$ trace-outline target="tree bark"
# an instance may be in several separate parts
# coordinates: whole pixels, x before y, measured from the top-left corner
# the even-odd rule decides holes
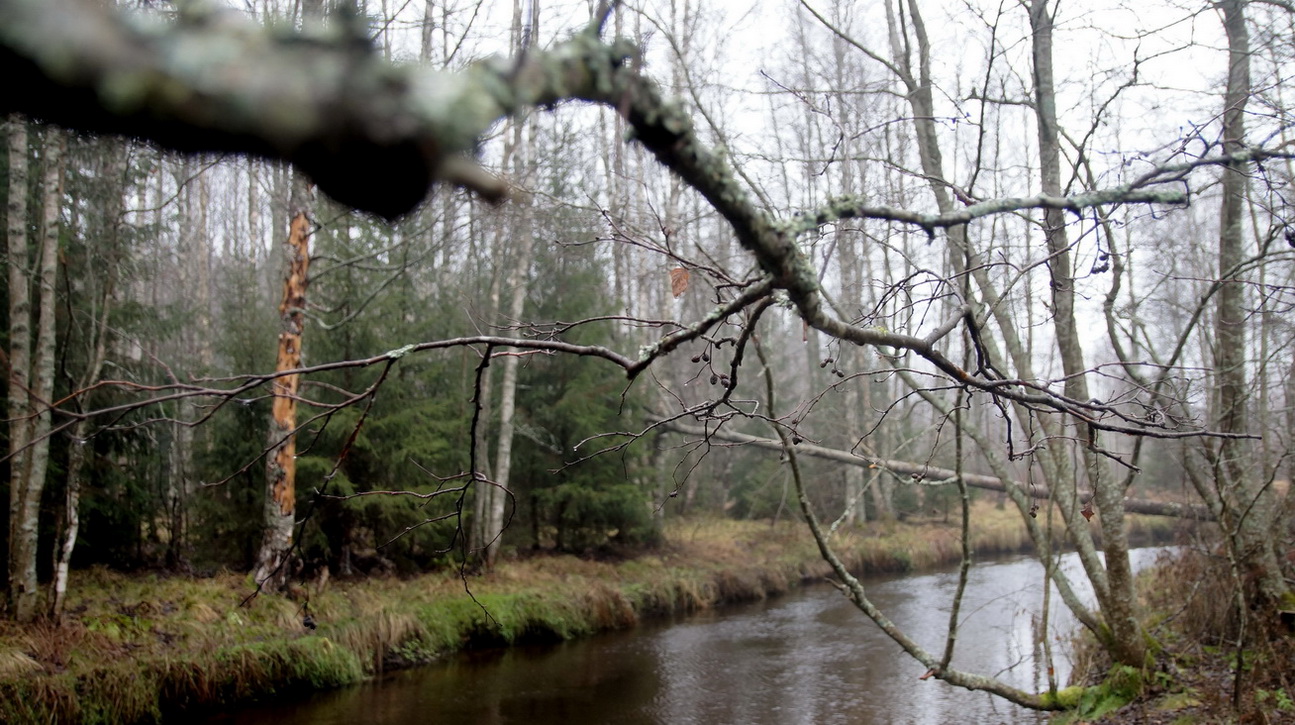
[[[1233,162],[1223,167],[1218,264],[1220,287],[1217,296],[1213,355],[1216,380],[1215,407],[1216,428],[1223,433],[1246,433],[1248,426],[1248,387],[1246,329],[1248,315],[1245,282],[1227,279],[1244,259],[1244,208],[1247,185],[1247,163]],[[1275,546],[1279,538],[1272,535],[1275,493],[1253,464],[1254,443],[1246,440],[1221,439],[1215,454],[1215,492],[1206,492],[1218,498],[1225,534],[1231,539],[1232,553],[1255,576],[1262,599],[1287,608],[1295,608],[1290,589],[1282,573]],[[1250,47],[1244,0],[1227,0],[1219,3],[1228,40],[1229,73],[1224,102],[1222,139],[1225,155],[1245,151],[1245,112],[1250,93]]]
[[[496,456],[494,485],[487,485],[483,490],[489,493],[485,512],[484,557],[487,568],[493,568],[501,542],[511,474],[512,452],[515,429],[516,399],[520,357],[514,354],[505,357],[500,392],[500,408],[499,437]],[[511,320],[521,319],[528,285],[530,259],[533,246],[528,223],[520,230],[521,246],[519,257],[509,275],[509,286],[512,291],[509,310]]]
[[[31,321],[30,270],[27,229],[28,171],[28,151],[27,120],[14,114],[7,120],[8,152],[7,246],[9,325],[9,374],[7,384],[10,468],[7,597],[12,615],[16,616],[19,603],[27,594],[27,564],[18,556],[22,548],[18,540],[24,515],[27,462],[29,457],[30,417],[33,411],[30,390]]]
[[[20,271],[15,276],[15,267],[29,265],[26,242],[25,215],[20,209],[16,219],[10,219],[11,323],[22,329],[12,331],[10,396],[12,422],[22,428],[11,440],[11,446],[21,446],[21,455],[11,460],[9,582],[10,613],[19,622],[29,622],[36,616],[39,592],[36,569],[40,505],[48,466],[51,417],[50,407],[55,361],[55,300],[65,139],[62,131],[52,127],[45,131],[42,183],[42,210],[38,259],[37,300],[34,310],[31,305],[30,277]],[[26,204],[25,132],[18,132],[10,143],[11,163],[21,154],[21,175],[14,172],[11,187],[10,212],[15,211],[14,204]],[[29,332],[34,317],[36,324],[36,340],[28,358]]]
[[[263,541],[258,555],[255,579],[263,590],[276,591],[282,588],[289,574],[288,559],[292,546],[292,534],[295,523],[296,398],[299,384],[299,375],[289,374],[276,378],[272,385],[272,416],[268,441]],[[283,248],[286,264],[282,299],[279,309],[281,327],[278,339],[276,371],[280,373],[300,367],[308,281],[310,222],[305,209],[306,197],[295,183],[289,233]]]
[[[68,454],[63,525],[61,535],[55,543],[54,574],[48,597],[48,613],[55,621],[60,620],[64,611],[71,557],[74,551],[79,530],[79,505],[81,488],[85,475],[85,466],[91,447],[87,437],[90,432],[90,422],[82,418],[73,426]],[[76,383],[77,389],[85,389],[99,380],[107,356],[109,331],[109,319],[114,306],[120,261],[120,226],[124,188],[108,188],[100,210],[104,232],[104,278],[99,293],[99,311],[96,324],[91,328],[92,349],[86,370]],[[110,140],[102,143],[110,157],[104,165],[105,176],[109,179],[120,179],[125,171],[126,154],[121,142]],[[93,240],[87,238],[87,244],[94,244]]]
[[[1089,439],[1089,446],[1082,455],[1092,476],[1093,499],[1099,507],[1107,590],[1097,592],[1110,634],[1108,645],[1114,658],[1125,665],[1143,666],[1146,655],[1146,638],[1137,617],[1137,602],[1124,525],[1124,492],[1103,459],[1092,450],[1096,444],[1095,431],[1078,430],[1075,436],[1077,440]],[[1075,285],[1064,211],[1047,209],[1044,213],[1044,231],[1050,262],[1054,328],[1065,378],[1064,389],[1066,395],[1077,400],[1090,400],[1085,361],[1075,316]],[[1035,114],[1039,139],[1041,190],[1046,194],[1061,194],[1060,150],[1053,73],[1053,11],[1046,0],[1032,0],[1029,13],[1032,32],[1035,93]],[[1083,529],[1076,519],[1071,522],[1071,531]]]
[[[485,528],[483,532],[484,560],[488,569],[494,567],[501,542],[509,493],[515,424],[517,387],[520,359],[516,354],[504,357],[500,396],[499,438],[496,453],[494,485],[487,485],[481,490],[486,493]],[[504,233],[514,236],[518,249],[506,279],[510,295],[507,321],[512,325],[522,319],[529,285],[533,246],[531,216],[531,201],[529,197],[516,205],[520,222]],[[533,165],[533,147],[525,136],[531,125],[521,118],[511,122],[511,149],[505,151],[505,158],[511,158],[516,179],[522,183],[530,176],[528,172]],[[524,39],[535,35],[540,0],[532,0],[529,30],[523,34],[522,3],[514,1],[513,28],[515,50],[519,53],[525,52]]]

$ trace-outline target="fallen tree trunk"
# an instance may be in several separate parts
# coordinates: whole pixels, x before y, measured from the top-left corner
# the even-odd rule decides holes
[[[953,470],[905,461],[869,457],[838,449],[829,448],[807,443],[796,444],[796,450],[800,454],[867,468],[884,470],[905,478],[909,483],[925,485],[955,484],[957,475]],[[653,416],[649,419],[672,431],[686,435],[711,438],[765,449],[782,451],[781,441],[722,429],[713,430]],[[1125,499],[1124,504],[1126,512],[1141,514],[1176,517],[1211,522],[1214,518],[1205,507],[1173,502],[1162,502],[1138,499]],[[1000,478],[980,474],[964,473],[961,478],[968,486],[1005,493],[1007,486]],[[1046,485],[1012,482],[1033,498],[1047,500],[1052,495]],[[1087,500],[1092,496],[1089,491],[1079,491],[1080,499]]]

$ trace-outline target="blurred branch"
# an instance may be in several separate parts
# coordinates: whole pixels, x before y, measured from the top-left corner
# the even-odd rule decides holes
[[[684,106],[666,99],[660,86],[635,70],[636,46],[627,40],[601,41],[594,26],[543,51],[532,48],[518,59],[490,58],[453,73],[385,62],[371,47],[361,22],[343,17],[327,27],[264,28],[229,10],[190,10],[171,23],[157,14],[129,13],[89,0],[0,0],[0,69],[12,82],[0,105],[0,112],[20,111],[83,130],[139,136],[179,150],[242,152],[291,161],[311,176],[322,190],[344,204],[392,218],[414,209],[435,182],[458,184],[494,201],[505,197],[505,185],[470,160],[483,135],[500,119],[533,107],[580,99],[611,107],[626,119],[635,139],[698,193],[727,221],[739,243],[756,261],[764,277],[697,323],[639,351],[636,360],[610,350],[553,341],[479,337],[423,343],[410,351],[475,343],[604,357],[634,376],[679,344],[697,337],[723,318],[781,289],[805,323],[839,340],[915,353],[957,383],[990,392],[995,397],[1061,412],[1097,429],[1136,434],[1158,432],[1105,406],[1068,398],[1039,385],[964,371],[937,348],[958,322],[926,335],[908,335],[849,323],[831,314],[818,281],[818,271],[800,247],[799,237],[832,220],[865,217],[917,224],[928,230],[961,225],[980,217],[1028,208],[1077,210],[1102,203],[1185,203],[1182,191],[1142,188],[1152,184],[1179,183],[1191,167],[1238,162],[1236,155],[1198,160],[1186,165],[1157,167],[1127,186],[1065,197],[1044,195],[983,201],[954,212],[932,215],[864,204],[860,198],[841,198],[823,208],[780,221],[758,204],[724,158],[702,143]],[[205,393],[179,386],[151,402]],[[1244,152],[1248,161],[1278,154],[1259,150]],[[371,364],[379,359],[338,363],[341,367]]]

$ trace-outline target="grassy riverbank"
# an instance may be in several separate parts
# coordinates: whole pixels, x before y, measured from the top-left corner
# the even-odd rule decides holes
[[[228,573],[204,579],[155,575],[129,576],[103,571],[80,572],[73,579],[68,615],[62,624],[0,625],[0,722],[149,722],[186,707],[229,704],[283,693],[343,686],[386,670],[426,662],[464,648],[579,637],[599,631],[633,626],[641,619],[774,595],[828,573],[803,525],[709,520],[674,521],[666,530],[666,545],[641,555],[616,561],[591,561],[568,556],[540,556],[505,562],[489,574],[464,581],[451,571],[406,580],[369,579],[307,587],[294,598],[262,595],[248,606],[239,606],[250,590],[248,577]],[[839,551],[856,571],[868,573],[916,571],[959,559],[957,529],[941,523],[877,525],[839,538]],[[1027,536],[1015,513],[977,503],[973,547],[981,555],[1024,550]],[[1145,534],[1168,536],[1174,521],[1146,518],[1134,524]],[[305,598],[317,630],[302,627]]]
[[[1290,618],[1275,611],[1266,614],[1246,607],[1243,618],[1237,609],[1236,586],[1253,584],[1236,579],[1222,556],[1187,547],[1177,556],[1139,574],[1138,582],[1145,628],[1155,636],[1158,648],[1155,666],[1142,670],[1103,662],[1093,643],[1084,639],[1078,644],[1082,659],[1090,660],[1086,683],[1091,685],[1075,710],[1054,720],[1057,725],[1143,723],[1171,725],[1209,725],[1215,723],[1295,723],[1295,639]]]

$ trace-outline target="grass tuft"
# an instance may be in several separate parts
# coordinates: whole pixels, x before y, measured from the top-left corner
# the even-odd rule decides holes
[[[248,591],[247,577],[227,573],[205,579],[129,576],[99,569],[74,573],[65,624],[0,625],[0,722],[150,722],[193,708],[223,706],[295,691],[324,689],[353,683],[390,669],[425,663],[465,648],[563,640],[635,625],[645,617],[700,611],[728,602],[765,598],[830,574],[804,525],[702,518],[671,522],[666,529],[666,545],[616,564],[548,554],[505,562],[492,572],[463,581],[453,569],[406,580],[377,578],[335,583],[310,597],[309,610],[319,629],[303,629],[301,602],[263,594],[249,607],[239,606]],[[836,534],[837,553],[859,574],[914,571],[956,561],[961,553],[956,529],[938,522],[877,524]],[[1019,551],[1029,543],[1019,520],[983,501],[973,512],[973,544],[978,554]]]

